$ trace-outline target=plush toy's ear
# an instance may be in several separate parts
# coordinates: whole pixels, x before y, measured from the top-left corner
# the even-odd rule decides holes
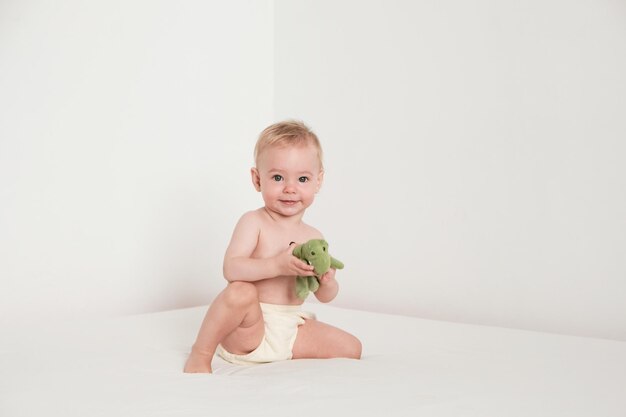
[[[302,259],[302,245],[296,245],[294,249],[292,253],[292,254],[300,259]]]

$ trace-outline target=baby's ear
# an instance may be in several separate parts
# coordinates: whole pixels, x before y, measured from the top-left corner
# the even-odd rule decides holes
[[[251,168],[251,178],[254,186],[257,192],[261,192],[260,175],[258,170],[256,167],[252,167],[254,168]]]
[[[317,180],[316,191],[316,193],[319,192],[323,183],[324,175],[324,171],[322,170],[320,170]]]

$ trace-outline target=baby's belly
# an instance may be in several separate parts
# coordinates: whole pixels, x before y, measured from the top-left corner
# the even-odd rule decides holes
[[[260,302],[272,304],[291,305],[299,305],[303,303],[303,300],[297,297],[295,287],[295,277],[278,277],[255,282],[258,292]]]

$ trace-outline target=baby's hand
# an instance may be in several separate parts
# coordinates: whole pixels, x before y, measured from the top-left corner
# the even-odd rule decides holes
[[[330,268],[327,272],[320,277],[319,278],[320,284],[322,284],[326,283],[335,279],[336,269],[332,268]]]
[[[276,259],[279,271],[280,271],[279,275],[284,276],[314,276],[314,267],[301,260],[292,254],[295,246],[292,243],[287,250],[277,256]]]

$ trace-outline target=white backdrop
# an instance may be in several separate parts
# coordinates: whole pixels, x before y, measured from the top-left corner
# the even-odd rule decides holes
[[[224,284],[221,274],[223,252],[241,210],[259,203],[250,185],[248,173],[255,136],[272,120],[273,71],[272,8],[271,1],[70,1],[57,2],[37,1],[2,1],[0,7],[0,322],[41,317],[139,312],[208,303]]]
[[[240,214],[262,203],[248,180],[256,134],[271,121],[288,117],[302,118],[318,132],[326,148],[327,182],[307,218],[327,235],[335,255],[346,263],[338,305],[434,318],[621,339],[626,341],[626,265],[625,121],[626,9],[617,1],[463,2],[358,1],[82,2],[71,0],[56,6],[43,1],[0,2],[0,323],[54,316],[143,312],[208,303],[223,286],[220,263],[233,226]]]
[[[626,339],[626,6],[619,1],[524,1],[312,1],[276,2],[276,116],[303,118],[316,127],[326,146],[328,169],[325,188],[310,219],[322,226],[337,257],[346,262],[340,303],[365,309],[396,312],[431,318]]]

